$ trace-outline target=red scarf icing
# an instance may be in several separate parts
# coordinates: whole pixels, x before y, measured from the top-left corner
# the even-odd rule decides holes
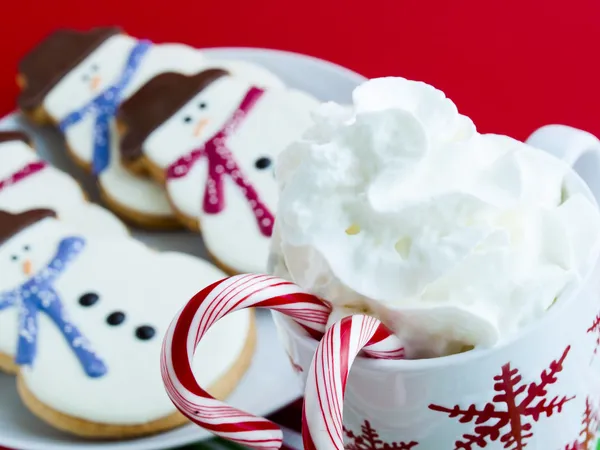
[[[23,168],[12,174],[8,177],[0,181],[0,191],[6,188],[23,180],[47,167],[48,164],[44,161],[39,161],[31,162],[24,166]]]
[[[245,117],[263,94],[264,90],[253,86],[248,91],[233,115],[227,122],[223,128],[201,147],[180,158],[167,169],[167,179],[184,178],[201,157],[206,157],[208,161],[208,176],[204,194],[203,209],[207,214],[217,214],[225,208],[224,185],[224,177],[229,176],[235,182],[246,198],[254,213],[261,234],[267,237],[271,237],[274,217],[267,207],[260,199],[258,194],[249,181],[243,174],[232,153],[226,146],[227,137],[236,130]]]

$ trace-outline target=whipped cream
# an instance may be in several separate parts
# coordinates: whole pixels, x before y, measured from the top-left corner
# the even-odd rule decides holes
[[[477,134],[474,126],[442,92],[426,84],[398,78],[382,78],[369,81],[354,90],[352,109],[331,103],[324,104],[314,116],[315,124],[306,135],[279,156],[276,175],[281,189],[272,246],[271,270],[334,305],[333,320],[360,311],[377,316],[405,342],[408,358],[443,356],[470,348],[495,346],[544,313],[569,285],[580,281],[597,246],[600,222],[597,206],[570,167],[546,153],[505,136]]]

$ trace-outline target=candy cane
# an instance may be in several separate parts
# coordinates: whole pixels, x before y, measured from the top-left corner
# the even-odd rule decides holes
[[[344,318],[330,327],[323,337],[319,344],[312,361],[307,380],[302,419],[302,427],[303,441],[305,450],[343,450],[343,398],[350,369],[355,359],[360,352],[378,332],[381,324],[378,320],[372,317],[359,315]]]
[[[251,307],[261,307],[275,310],[292,318],[304,328],[312,337],[319,339],[323,336],[331,310],[330,306],[315,296],[307,293],[294,284],[276,277],[264,275],[237,275],[212,284],[193,297],[172,322],[164,340],[161,358],[161,372],[168,395],[177,408],[193,422],[226,439],[258,449],[280,448],[282,440],[281,432],[275,424],[231,407],[215,399],[198,385],[192,370],[192,362],[195,350],[202,337],[214,323],[224,316],[235,311]],[[401,355],[403,351],[398,340],[382,326],[374,331],[371,341],[364,348],[367,353],[372,346],[374,357],[382,356],[389,357]]]

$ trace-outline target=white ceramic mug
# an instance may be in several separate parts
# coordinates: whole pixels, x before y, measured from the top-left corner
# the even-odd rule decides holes
[[[278,313],[273,313],[283,342],[294,366],[307,385],[305,396],[305,418],[311,441],[317,449],[335,448],[337,434],[343,438],[347,449],[480,449],[523,449],[561,449],[591,450],[595,447],[598,424],[598,363],[594,357],[598,331],[589,332],[598,310],[598,279],[600,270],[596,269],[590,275],[585,289],[556,309],[509,344],[486,351],[474,351],[448,357],[413,361],[381,360],[356,358],[346,385],[343,412],[343,428],[335,422],[335,406],[331,406],[336,391],[326,379],[328,370],[334,363],[312,365],[318,342],[304,335],[294,322]],[[321,342],[319,356],[325,353],[327,334],[340,336],[344,331],[332,327]]]
[[[364,347],[381,341],[381,324],[375,319],[359,315],[342,319],[321,335],[314,316],[326,313],[317,299],[293,284],[277,278],[259,275],[243,275],[230,278],[208,287],[195,296],[174,321],[166,337],[162,358],[163,376],[168,393],[177,407],[191,420],[225,438],[256,448],[277,448],[281,443],[281,434],[274,424],[235,409],[213,398],[196,383],[190,367],[196,345],[210,326],[225,314],[248,307],[266,307],[275,310],[274,316],[281,339],[295,368],[306,385],[303,430],[305,448],[321,450],[346,448],[352,450],[475,450],[481,448],[492,450],[592,450],[596,444],[600,405],[600,262],[597,251],[581,284],[564,293],[544,317],[524,329],[512,340],[492,348],[427,360],[384,360],[358,356]],[[572,144],[564,155],[574,165],[590,146]],[[592,198],[592,194],[579,177],[571,177],[569,185]]]

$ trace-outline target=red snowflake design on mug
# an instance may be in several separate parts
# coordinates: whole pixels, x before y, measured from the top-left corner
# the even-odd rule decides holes
[[[598,409],[598,401],[593,401],[590,397],[586,397],[585,407],[581,423],[582,427],[577,438],[574,442],[564,447],[564,450],[595,450],[597,431],[600,424],[600,412]]]
[[[587,334],[592,333],[596,334],[596,342],[592,358],[592,363],[600,348],[600,313],[598,313],[595,317],[593,322],[591,326],[587,329]]]
[[[462,423],[475,422],[474,432],[465,434],[455,442],[455,450],[474,450],[475,446],[482,448],[487,446],[491,442],[501,441],[507,450],[520,450],[524,449],[529,439],[533,437],[532,422],[537,422],[544,416],[549,417],[556,413],[561,413],[564,405],[576,397],[559,396],[549,399],[547,393],[547,388],[557,382],[557,376],[563,369],[563,364],[571,348],[569,345],[564,351],[560,359],[552,361],[547,369],[541,373],[539,382],[524,383],[518,368],[512,368],[510,362],[502,366],[500,374],[494,377],[494,391],[498,393],[480,410],[473,403],[466,408],[456,405],[452,407],[430,404],[429,409],[447,414],[451,418],[457,418]]]
[[[408,443],[404,442],[385,442],[380,438],[379,434],[371,425],[369,421],[365,421],[361,427],[361,434],[356,434],[344,427],[344,433],[347,439],[347,442],[344,447],[347,450],[411,450],[418,446],[417,442],[412,441]]]

